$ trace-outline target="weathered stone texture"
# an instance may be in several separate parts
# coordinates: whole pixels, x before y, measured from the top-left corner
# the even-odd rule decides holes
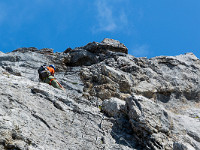
[[[172,150],[200,150],[200,112],[200,61],[194,54],[190,53],[177,56],[160,56],[149,59],[145,58],[137,58],[127,54],[128,50],[121,42],[111,39],[105,39],[100,43],[96,42],[90,43],[85,46],[72,49],[69,48],[62,53],[53,53],[53,50],[46,48],[39,50],[33,47],[29,48],[20,48],[9,53],[0,53],[0,149],[5,150],[37,150],[100,149],[122,149],[126,150],[131,149],[143,149],[156,150],[161,149]],[[65,92],[55,88],[38,80],[37,68],[46,63],[56,65],[56,78],[66,88]]]

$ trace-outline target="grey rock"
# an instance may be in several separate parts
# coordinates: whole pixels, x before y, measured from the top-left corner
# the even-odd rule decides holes
[[[101,118],[105,118],[98,108],[91,105],[91,107],[87,100],[80,97],[80,95],[73,90],[68,90],[66,93],[60,90],[55,89],[50,86],[43,83],[39,84],[23,77],[13,76],[8,77],[3,75],[0,79],[4,81],[1,85],[0,95],[1,93],[1,101],[0,132],[4,147],[4,148],[29,149],[33,148],[36,149],[73,149],[88,148],[99,149],[102,145],[100,138],[106,136],[108,142],[106,146],[108,150],[115,144],[117,148],[121,145],[115,143],[115,141],[109,132],[104,133],[104,128],[99,126],[101,123]],[[104,120],[104,124],[112,123],[108,120]],[[107,130],[112,130],[112,127],[105,126]]]
[[[141,142],[146,144],[146,148],[148,147],[151,149],[163,149],[172,148],[172,140],[167,136],[170,134],[170,130],[172,130],[172,121],[166,110],[161,106],[146,98],[142,96],[133,95],[132,97],[127,98],[127,112],[129,116],[130,122],[134,131],[138,138]]]
[[[196,149],[187,143],[186,144],[184,143],[174,143],[173,150],[194,150]]]
[[[97,56],[90,52],[82,49],[77,49],[79,50],[72,50],[68,52],[64,59],[65,59],[64,62],[67,66],[80,66],[84,65],[88,66],[98,62],[97,57]]]
[[[103,62],[96,65],[96,64],[91,66],[86,69],[85,68],[81,70],[81,74],[80,74],[83,81],[86,85],[84,88],[84,90],[88,92],[91,95],[96,96],[102,99],[102,100],[113,97],[117,97],[119,98],[124,94],[130,94],[131,92],[131,83],[132,85],[131,79],[128,78],[131,77],[125,74],[120,70],[116,68],[112,68],[112,67],[106,65],[105,62]]]
[[[47,48],[39,50],[33,47],[29,48],[21,48],[9,53],[0,52],[0,145],[0,149],[4,150],[9,149],[20,149],[43,150],[50,149],[54,150],[67,149],[139,149],[164,149],[168,150],[175,149],[192,149],[199,150],[200,144],[200,133],[199,129],[200,123],[200,100],[200,81],[200,61],[194,54],[190,53],[177,56],[160,56],[149,59],[145,58],[137,58],[127,54],[128,50],[123,44],[118,41],[110,39],[105,39],[100,43],[96,42],[90,43],[85,46],[73,49],[69,49],[62,53],[53,53],[53,50]],[[55,76],[60,83],[65,87],[66,91],[62,91],[39,81],[38,77],[37,70],[42,64],[53,64],[57,67]]]
[[[107,50],[115,52],[119,52],[126,53],[127,55],[128,51],[128,50],[126,46],[118,41],[117,40],[105,38],[101,43],[96,42],[90,43],[89,43],[85,46],[82,48],[85,49],[93,53],[106,53]]]
[[[39,50],[37,48],[33,47],[28,47],[30,48],[22,47],[24,48],[19,48],[13,51],[14,52],[19,52],[23,53],[28,52],[37,52]]]
[[[125,111],[125,101],[123,101],[117,98],[111,98],[107,100],[105,100],[103,101],[102,106],[102,110],[110,116],[112,117],[116,117],[120,115],[120,113],[126,112]]]
[[[38,51],[43,54],[53,54],[53,49],[45,48],[41,49]]]

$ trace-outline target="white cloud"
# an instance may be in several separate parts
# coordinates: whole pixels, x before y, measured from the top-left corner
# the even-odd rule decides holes
[[[128,24],[128,19],[127,15],[123,9],[122,8],[118,9],[120,7],[114,7],[118,5],[119,6],[122,1],[120,0],[111,1],[107,0],[96,0],[95,2],[95,6],[97,10],[96,21],[97,19],[97,23],[94,27],[93,25],[93,31],[96,32],[104,31],[111,32],[121,29],[125,29],[125,28]]]
[[[149,55],[149,46],[147,45],[141,45],[133,47],[130,51],[129,49],[129,52],[130,54],[137,57],[147,57],[145,56]]]
[[[103,31],[112,31],[116,29],[116,25],[115,21],[113,17],[113,12],[112,8],[107,5],[106,1],[102,0],[101,0],[97,2],[97,9],[98,13],[97,18],[99,24],[98,25],[98,29],[96,30]]]
[[[126,13],[123,11],[122,11],[119,18],[120,18],[120,20],[124,25],[128,25],[128,19]]]

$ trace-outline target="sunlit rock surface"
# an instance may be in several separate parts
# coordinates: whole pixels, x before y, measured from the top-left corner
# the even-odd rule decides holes
[[[137,58],[128,54],[128,50],[124,44],[112,39],[104,39],[101,43],[95,42],[89,43],[85,46],[72,49],[69,48],[62,53],[53,53],[53,50],[47,48],[39,50],[33,47],[29,48],[20,48],[8,53],[0,53],[0,149],[5,150],[37,150],[100,149],[112,150],[119,149],[127,150],[132,149],[141,150],[145,149],[154,150],[162,149],[171,150],[200,150],[200,60],[192,53],[183,54],[178,56],[161,56],[149,59],[145,58]],[[49,85],[39,81],[37,70],[42,64],[54,64],[56,68],[56,78],[64,87],[66,91],[56,89]]]

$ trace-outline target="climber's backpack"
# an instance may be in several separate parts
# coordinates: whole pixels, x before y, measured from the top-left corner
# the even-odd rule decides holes
[[[49,71],[45,65],[42,66],[38,69],[39,77],[42,81],[43,80],[51,75],[50,71]]]

